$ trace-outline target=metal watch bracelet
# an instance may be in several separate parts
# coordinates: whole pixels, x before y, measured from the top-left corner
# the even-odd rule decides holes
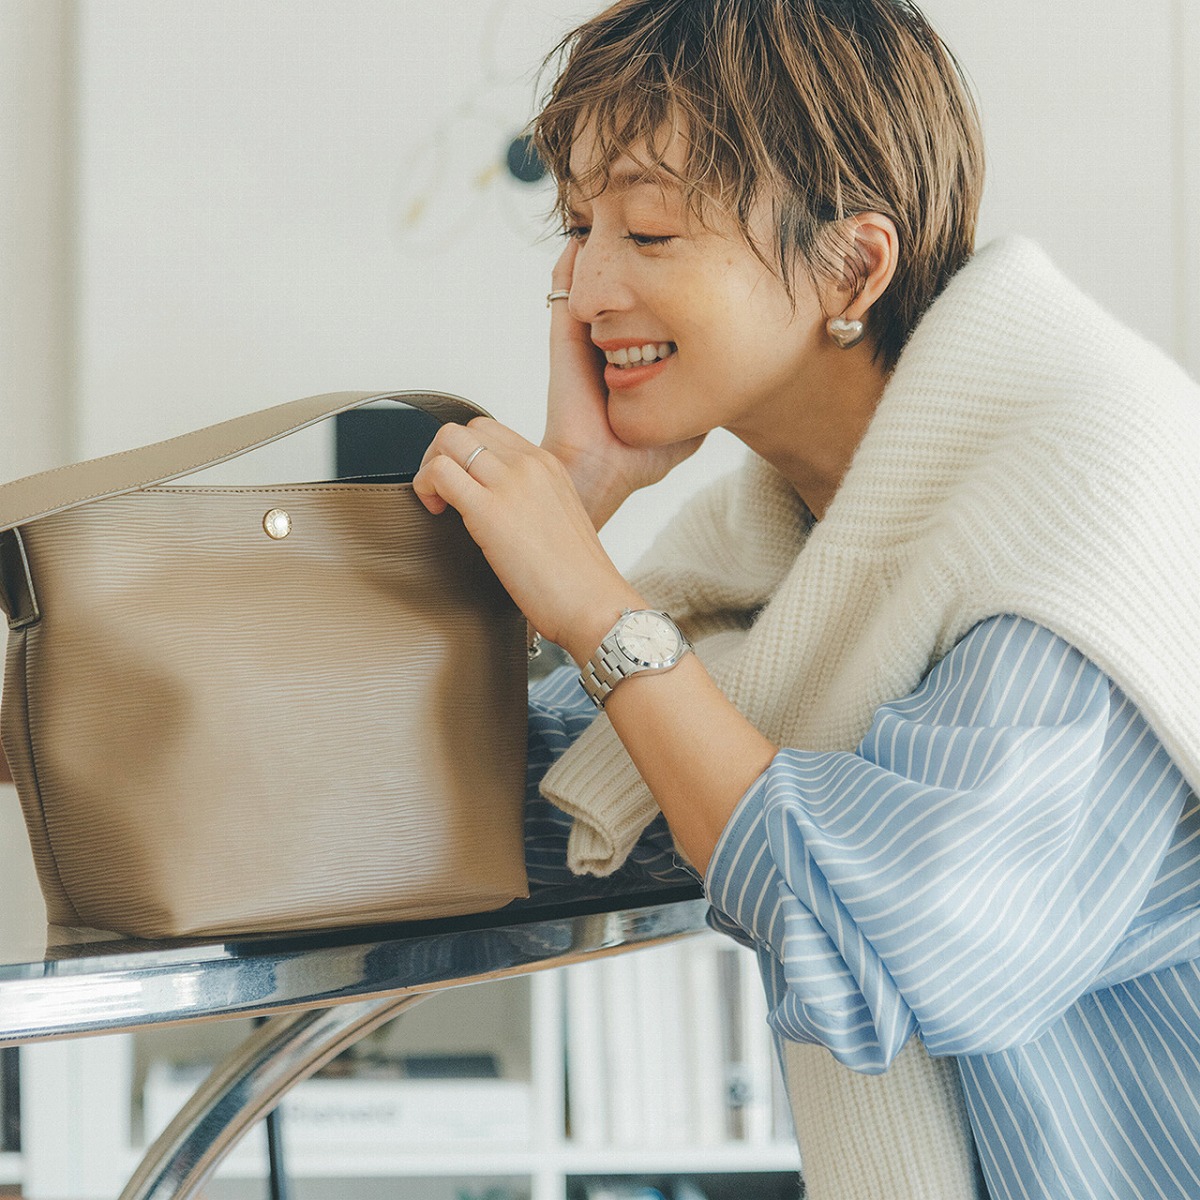
[[[581,668],[580,682],[585,692],[597,708],[603,709],[614,688],[623,680],[637,674],[670,670],[693,648],[669,615],[658,610],[641,610],[635,613],[626,608],[600,644],[596,651]],[[649,614],[663,619],[674,631],[680,642],[670,660],[660,662],[640,661],[621,648],[619,632],[626,618]]]
[[[629,676],[632,672],[625,669],[624,661],[616,650],[606,651],[602,646],[598,653],[585,663],[581,671],[580,680],[587,695],[598,708],[603,708],[608,696],[617,683]]]

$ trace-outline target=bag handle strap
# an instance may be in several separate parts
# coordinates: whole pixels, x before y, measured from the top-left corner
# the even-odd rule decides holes
[[[335,415],[378,401],[398,401],[431,414],[443,423],[465,424],[475,417],[488,415],[483,409],[460,397],[438,392],[413,391],[409,392],[338,392],[307,397],[237,417],[157,443],[53,469],[0,485],[0,534],[21,525],[102,499],[166,483],[240,456]]]

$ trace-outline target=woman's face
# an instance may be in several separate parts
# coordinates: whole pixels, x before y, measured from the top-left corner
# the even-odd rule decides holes
[[[805,392],[806,369],[822,345],[825,316],[806,272],[794,273],[794,306],[781,280],[749,248],[731,216],[711,212],[703,226],[688,214],[677,186],[666,173],[647,181],[635,160],[613,163],[606,188],[596,196],[572,195],[567,233],[578,241],[569,305],[572,316],[589,326],[592,340],[605,354],[609,423],[619,438],[633,446],[665,445],[724,427],[753,443],[775,423],[793,418]],[[586,130],[572,148],[571,177],[582,178],[591,160],[593,138]],[[765,211],[750,222],[759,245],[771,246],[771,225]],[[675,170],[683,168],[683,149],[677,138],[666,160]]]

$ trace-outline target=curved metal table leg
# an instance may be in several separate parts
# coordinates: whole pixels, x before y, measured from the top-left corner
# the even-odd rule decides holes
[[[210,1178],[230,1150],[250,1128],[281,1100],[288,1090],[370,1032],[433,993],[426,992],[341,1004],[333,1007],[272,1018],[248,1037],[206,1080],[149,1150],[118,1200],[188,1200]]]

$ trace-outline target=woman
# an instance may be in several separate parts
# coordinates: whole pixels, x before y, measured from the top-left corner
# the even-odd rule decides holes
[[[573,870],[608,876],[629,860],[658,871],[676,846],[704,879],[715,923],[757,948],[792,1097],[809,1196],[1200,1196],[1200,810],[1194,791],[1200,779],[1200,400],[1183,373],[1084,298],[1028,242],[1005,240],[972,256],[983,163],[975,115],[952,58],[906,0],[622,0],[576,32],[535,134],[558,182],[568,244],[552,276],[551,390],[541,448],[490,419],[441,429],[415,481],[430,511],[456,508],[532,626],[572,655],[588,694],[560,675],[531,699],[532,749],[544,796],[574,818],[568,853]],[[595,533],[631,492],[661,478],[722,426],[751,449],[745,468],[704,492],[678,516],[628,581],[607,558]]]

